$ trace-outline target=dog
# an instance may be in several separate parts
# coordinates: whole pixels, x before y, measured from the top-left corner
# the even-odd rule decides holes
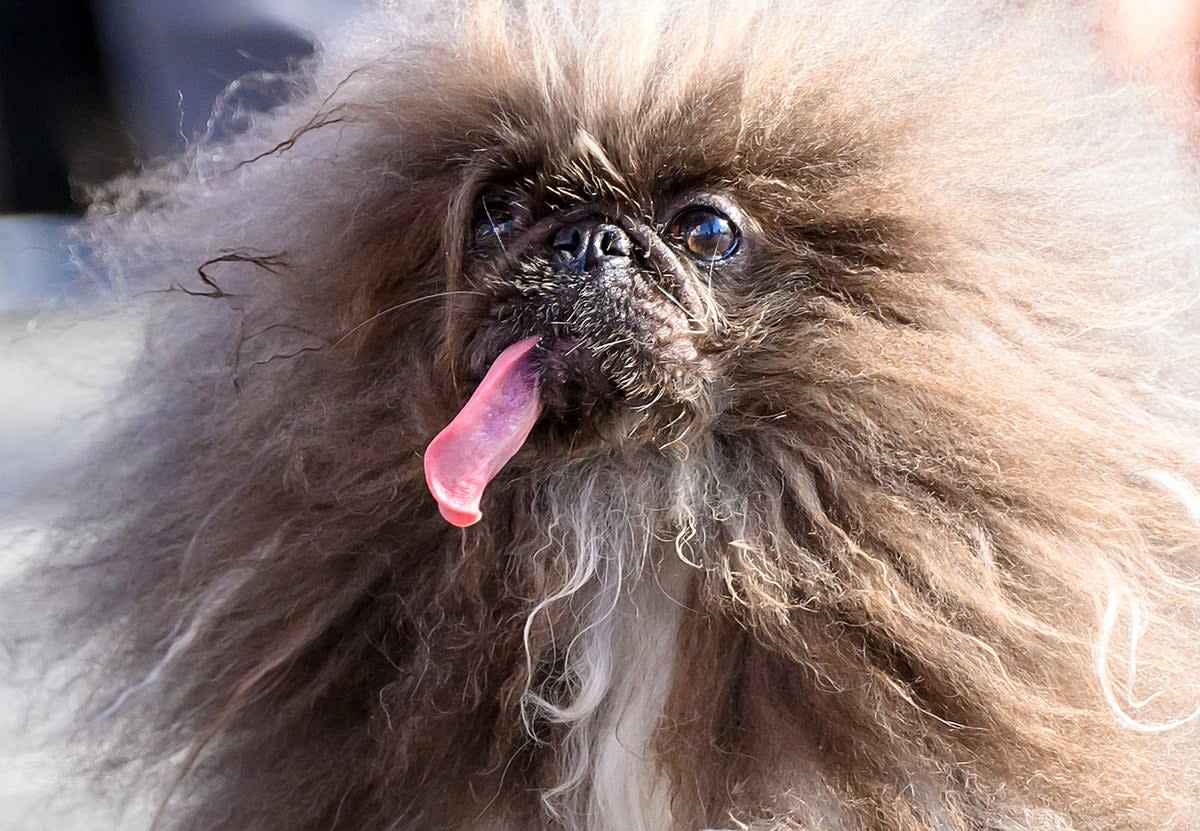
[[[268,113],[235,112],[242,131],[112,185],[77,231],[93,269],[144,311],[148,335],[108,435],[85,464],[88,482],[48,551],[63,643],[108,646],[85,716],[106,766],[139,773],[162,828],[276,831],[467,829],[597,831],[1162,831],[1200,823],[1197,721],[1200,624],[1195,379],[1200,210],[1193,152],[1149,90],[1111,73],[1092,45],[1094,14],[1043,2],[614,2],[465,0],[384,6],[293,77],[290,100]]]

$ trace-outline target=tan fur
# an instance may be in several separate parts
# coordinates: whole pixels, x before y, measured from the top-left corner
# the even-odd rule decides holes
[[[152,339],[132,380],[125,429],[97,452],[93,498],[58,536],[57,556],[74,558],[72,624],[118,644],[94,711],[148,771],[164,827],[218,829],[803,829],[807,831],[1160,831],[1197,825],[1200,592],[1194,387],[1200,255],[1196,166],[1144,90],[1116,79],[1090,51],[1090,21],[1034,2],[479,2],[448,9],[385,9],[298,79],[295,99],[234,138],[117,186],[80,230],[106,271],[149,307]],[[601,436],[526,447],[488,490],[482,524],[460,532],[440,519],[423,485],[420,452],[471,391],[462,356],[481,283],[463,248],[474,198],[488,177],[522,164],[546,180],[647,213],[671,186],[703,184],[737,198],[756,234],[752,274],[704,289],[678,369],[625,379],[630,398],[672,384],[667,401],[617,413]]]

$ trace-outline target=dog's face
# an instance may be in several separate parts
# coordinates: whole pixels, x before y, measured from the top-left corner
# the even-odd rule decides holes
[[[462,376],[476,384],[506,347],[532,335],[540,338],[530,360],[537,368],[543,408],[538,434],[585,443],[619,422],[621,435],[668,441],[684,418],[710,428],[719,424],[732,404],[748,383],[757,391],[772,374],[789,374],[784,362],[762,360],[794,345],[791,338],[813,312],[810,301],[839,278],[875,270],[894,260],[879,222],[866,217],[831,228],[821,219],[823,190],[830,189],[829,175],[795,149],[783,160],[762,147],[769,162],[734,148],[737,137],[728,133],[737,105],[656,132],[626,125],[612,136],[594,135],[567,115],[564,128],[530,160],[517,148],[500,148],[501,163],[470,183],[468,207],[451,221],[464,238],[461,295],[453,299],[451,339]],[[688,152],[699,136],[712,136],[725,151],[700,159]],[[755,409],[751,392],[739,402]]]
[[[696,131],[713,132],[714,124],[689,124],[655,151],[644,146],[647,134],[613,118],[609,135],[593,132],[571,117],[549,112],[545,122],[563,125],[543,136],[536,150],[501,143],[481,148],[496,161],[473,172],[450,232],[463,235],[460,278],[455,282],[449,333],[450,359],[476,392],[451,425],[427,448],[427,482],[449,520],[471,523],[480,515],[474,506],[491,479],[530,438],[549,459],[561,452],[607,452],[653,442],[661,448],[691,430],[712,430],[738,381],[738,296],[770,296],[772,288],[759,272],[762,263],[790,241],[764,237],[761,199],[739,185],[746,172],[710,159],[682,166],[678,148],[687,147]]]
[[[488,364],[502,346],[531,335],[540,335],[541,390],[548,420],[565,423],[601,416],[615,406],[650,409],[704,396],[717,349],[712,323],[715,286],[734,278],[752,253],[746,233],[749,218],[725,195],[697,192],[662,198],[656,193],[645,203],[564,190],[550,191],[551,182],[539,181],[526,188],[498,188],[481,194],[473,221],[468,281],[485,292],[487,311],[471,346],[472,369]]]

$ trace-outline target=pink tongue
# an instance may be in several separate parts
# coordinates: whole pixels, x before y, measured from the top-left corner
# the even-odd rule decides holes
[[[460,527],[472,525],[481,518],[479,504],[484,488],[522,446],[540,414],[541,404],[538,393],[538,374],[528,357],[541,338],[534,336],[511,345],[500,354],[468,402],[453,420],[432,441],[426,450],[424,462],[427,485],[438,504],[442,516],[453,525]]]

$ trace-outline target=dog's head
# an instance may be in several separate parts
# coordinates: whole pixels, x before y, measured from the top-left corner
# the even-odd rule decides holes
[[[966,307],[997,281],[992,261],[979,270],[978,227],[966,234],[955,226],[968,216],[1024,251],[1043,240],[1023,238],[970,183],[981,169],[1021,168],[1022,129],[1008,123],[1004,158],[994,158],[996,122],[973,125],[978,136],[945,135],[944,77],[888,73],[886,51],[867,41],[843,42],[831,60],[843,72],[862,72],[853,87],[831,67],[794,60],[793,37],[829,22],[820,10],[714,8],[702,27],[686,16],[625,26],[601,11],[528,19],[486,4],[474,9],[459,41],[417,54],[420,62],[388,80],[394,146],[386,158],[387,179],[361,195],[349,268],[363,296],[346,326],[374,352],[424,364],[423,383],[425,431],[452,425],[427,453],[430,487],[460,523],[475,521],[479,494],[514,453],[517,468],[538,469],[563,459],[692,453],[690,445],[781,426],[823,430],[829,395],[848,395],[838,432],[862,425],[847,378],[870,378],[872,341],[896,329],[895,356],[910,336],[976,329],[989,310]],[[929,40],[930,56],[958,33],[948,19]],[[911,109],[875,106],[898,95]],[[591,34],[560,40],[571,25]],[[1007,276],[999,294],[1023,289]]]

